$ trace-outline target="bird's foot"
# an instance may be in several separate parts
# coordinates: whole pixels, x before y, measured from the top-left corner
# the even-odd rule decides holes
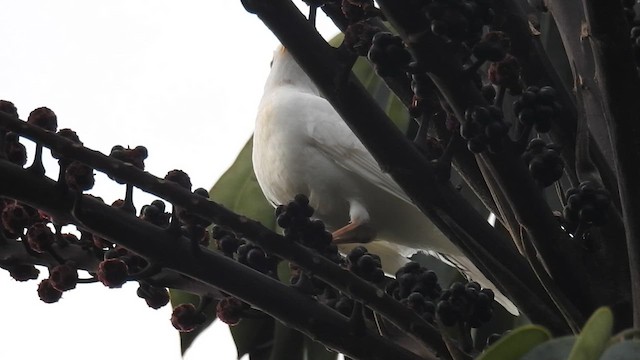
[[[349,224],[337,230],[332,233],[333,239],[333,244],[343,244],[362,243],[366,243],[370,242],[374,239],[376,235],[376,231],[368,224],[356,223],[349,223]]]

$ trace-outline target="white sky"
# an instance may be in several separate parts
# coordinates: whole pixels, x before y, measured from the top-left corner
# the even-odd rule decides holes
[[[231,163],[252,133],[255,113],[269,69],[271,54],[279,42],[256,16],[245,12],[240,1],[202,0],[171,1],[153,0],[70,1],[23,0],[3,2],[0,26],[0,98],[11,101],[18,107],[21,118],[26,119],[30,111],[45,105],[57,113],[60,128],[69,127],[76,131],[86,146],[107,153],[113,145],[146,146],[150,155],[146,162],[147,170],[160,177],[177,167],[190,174],[194,187],[210,188]],[[136,283],[117,290],[109,290],[99,284],[83,285],[69,292],[57,304],[43,304],[36,295],[37,280],[19,284],[0,270],[0,359],[114,359],[180,359],[178,335],[169,322],[170,306],[154,311],[135,295]],[[226,326],[220,323],[203,334],[185,359],[235,359],[236,353]],[[124,196],[124,188],[99,175],[93,192],[109,202]],[[319,27],[327,38],[337,31],[320,17]],[[151,199],[138,191],[133,197],[139,207]],[[51,166],[49,176],[56,177],[56,166]]]

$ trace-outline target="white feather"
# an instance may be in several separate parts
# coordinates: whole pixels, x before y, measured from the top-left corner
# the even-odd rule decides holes
[[[387,273],[392,273],[408,261],[406,257],[418,251],[433,251],[455,260],[455,265],[483,286],[496,289],[480,272],[416,206],[393,179],[382,171],[375,160],[344,122],[328,101],[321,96],[317,88],[286,50],[282,48],[275,51],[271,72],[265,85],[265,91],[258,110],[252,156],[256,176],[266,198],[274,205],[287,203],[298,193],[308,195],[311,205],[316,209],[315,216],[324,221],[328,229],[337,230],[350,222],[367,223],[378,233],[374,242],[364,245],[372,252],[381,256],[383,267]],[[495,297],[512,313],[517,313],[516,307],[501,294]]]

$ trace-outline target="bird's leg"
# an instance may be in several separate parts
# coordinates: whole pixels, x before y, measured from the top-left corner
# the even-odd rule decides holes
[[[367,243],[375,239],[376,232],[370,224],[370,217],[367,210],[359,200],[355,199],[351,199],[349,202],[349,212],[350,222],[345,226],[333,232],[333,244]]]
[[[376,231],[366,222],[361,222],[353,221],[345,226],[337,230],[332,233],[333,239],[333,244],[343,244],[362,243],[366,243],[370,242],[374,239],[376,235]]]

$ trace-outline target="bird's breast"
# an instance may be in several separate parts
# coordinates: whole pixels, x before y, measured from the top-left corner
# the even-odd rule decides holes
[[[293,199],[297,193],[308,195],[311,204],[316,210],[316,216],[324,221],[328,227],[341,227],[349,221],[349,208],[347,200],[349,194],[345,193],[345,189],[356,189],[350,191],[357,191],[357,187],[347,186],[351,181],[348,175],[314,146],[310,135],[307,114],[300,111],[295,101],[281,102],[282,95],[273,95],[263,99],[258,114],[253,142],[253,164],[257,179],[267,199],[274,204],[284,204]]]

